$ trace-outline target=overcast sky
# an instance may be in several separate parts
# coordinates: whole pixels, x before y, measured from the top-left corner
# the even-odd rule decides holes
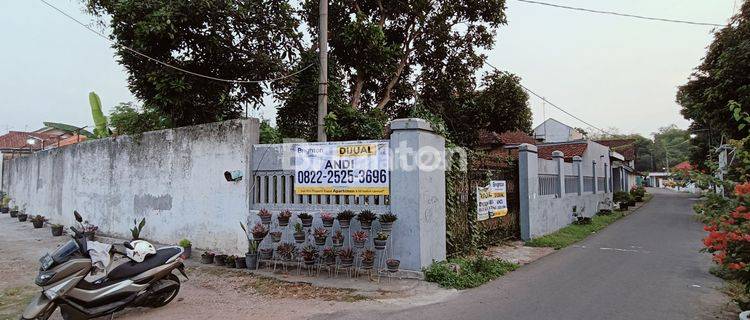
[[[488,53],[490,62],[501,69],[510,71],[522,77],[524,85],[544,96],[550,101],[596,126],[603,128],[617,127],[623,133],[634,132],[649,135],[660,127],[674,123],[683,128],[689,123],[679,115],[679,107],[674,101],[677,86],[685,83],[692,69],[699,64],[711,39],[711,27],[659,22],[557,9],[508,0],[508,25],[498,30],[496,48]],[[126,77],[122,67],[118,65],[108,43],[36,0],[1,0],[0,5],[0,38],[3,44],[0,53],[0,133],[10,130],[35,130],[42,126],[42,121],[62,122],[82,126],[92,123],[87,95],[89,91],[97,92],[107,110],[116,103],[135,100],[126,86]],[[716,23],[725,23],[739,4],[732,0],[544,0],[553,3],[656,17]],[[553,117],[572,126],[588,127],[532,97],[531,101],[535,126],[546,117]],[[92,19],[81,11],[80,0],[49,0],[64,10],[86,22]],[[269,105],[250,114],[275,119],[275,106]]]

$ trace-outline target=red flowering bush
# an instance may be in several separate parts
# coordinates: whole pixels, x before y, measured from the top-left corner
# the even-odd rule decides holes
[[[745,284],[746,288],[750,289],[750,240],[750,183],[736,185],[734,192],[735,198],[731,201],[726,201],[720,205],[712,204],[703,204],[699,213],[703,214],[706,225],[703,229],[709,233],[703,240],[705,251],[712,253],[714,261],[726,270],[730,271],[731,275]],[[714,203],[721,200],[715,198]],[[716,212],[723,209],[723,212]]]

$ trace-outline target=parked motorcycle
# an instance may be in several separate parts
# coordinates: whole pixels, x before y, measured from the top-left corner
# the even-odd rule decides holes
[[[40,259],[41,267],[35,282],[43,290],[34,297],[23,313],[21,319],[48,319],[58,306],[64,319],[86,319],[110,315],[127,307],[149,307],[156,308],[166,305],[176,297],[180,289],[180,279],[172,272],[176,269],[187,279],[181,256],[183,249],[177,246],[164,247],[156,250],[155,254],[148,255],[141,263],[126,258],[120,259],[119,264],[112,264],[105,269],[106,275],[97,280],[89,282],[93,266],[87,247],[89,243],[82,233],[74,227],[70,227],[73,239],[58,248],[50,254],[46,254]],[[111,255],[127,255],[114,246]],[[133,247],[129,241],[121,245],[132,251]],[[74,212],[76,220],[81,223],[83,219],[78,213]]]

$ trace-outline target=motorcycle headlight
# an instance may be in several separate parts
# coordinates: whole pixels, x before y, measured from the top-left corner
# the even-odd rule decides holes
[[[49,280],[53,278],[56,273],[51,271],[48,271],[44,272],[40,272],[37,277],[36,276],[35,282],[38,286],[42,286],[46,285]]]

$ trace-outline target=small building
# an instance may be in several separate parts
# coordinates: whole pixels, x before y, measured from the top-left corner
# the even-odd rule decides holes
[[[646,180],[649,187],[662,188],[666,188],[665,183],[668,179],[669,181],[670,173],[666,172],[652,172],[650,173],[649,173]]]
[[[567,142],[581,140],[585,139],[584,133],[579,129],[572,127],[552,118],[549,118],[539,125],[533,130],[533,138],[541,142],[550,143]]]
[[[614,184],[614,191],[627,191],[638,185],[640,175],[635,169],[635,163],[637,159],[637,149],[635,145],[636,139],[607,139],[595,141],[598,143],[609,147],[612,151],[612,173]]]

